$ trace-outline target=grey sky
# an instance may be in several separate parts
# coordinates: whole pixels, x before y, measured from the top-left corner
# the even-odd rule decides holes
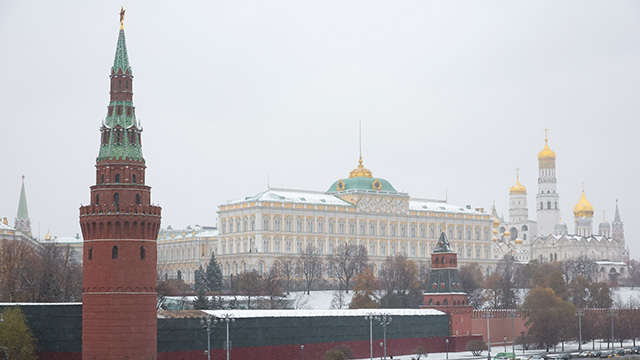
[[[183,3],[164,1],[126,3],[125,32],[135,79],[134,104],[144,127],[143,145],[154,202],[163,206],[163,227],[215,224],[217,206],[225,201],[258,193],[266,188],[268,172],[272,186],[324,191],[358,164],[358,121],[362,121],[362,149],[365,166],[400,190],[422,198],[447,198],[454,204],[490,208],[494,199],[501,213],[508,216],[508,190],[515,182],[515,168],[521,168],[521,181],[528,189],[530,217],[535,218],[534,200],[537,189],[537,154],[544,146],[543,128],[550,128],[550,147],[557,153],[558,185],[563,219],[573,232],[573,210],[585,182],[587,198],[595,206],[594,231],[605,212],[611,221],[617,197],[632,257],[639,257],[639,176],[637,140],[640,129],[640,3],[629,1],[299,1],[210,1]],[[25,174],[30,214],[36,235],[74,236],[78,229],[78,206],[89,202],[89,186],[94,184],[100,125],[108,103],[108,77],[115,51],[121,2],[107,1],[4,1],[0,2],[0,104],[1,114],[0,217],[8,217],[12,226],[17,210],[21,174]]]

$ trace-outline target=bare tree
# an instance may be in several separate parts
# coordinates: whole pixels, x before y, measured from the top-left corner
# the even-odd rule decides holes
[[[280,265],[278,269],[279,273],[279,276],[283,283],[286,294],[290,294],[293,282],[295,281],[296,272],[295,271],[296,259],[291,255],[284,255],[279,258]]]
[[[368,265],[368,258],[366,249],[363,245],[358,246],[354,244],[349,244],[340,247],[336,253],[329,258],[329,265],[333,274],[340,282],[344,287],[345,290],[348,294],[351,279],[363,268]]]
[[[308,244],[306,250],[302,253],[301,260],[301,272],[300,276],[305,282],[306,293],[310,295],[310,290],[313,282],[321,276],[322,266],[322,260],[314,245],[312,244]]]
[[[273,265],[265,274],[263,279],[264,285],[264,291],[267,298],[267,302],[265,307],[271,309],[280,309],[285,308],[286,304],[283,297],[282,283],[278,269]]]
[[[263,287],[263,282],[261,277],[256,270],[250,270],[242,273],[238,275],[237,284],[238,282],[238,289],[243,295],[247,296],[247,309],[251,309],[251,300],[252,296],[258,294],[262,291]]]

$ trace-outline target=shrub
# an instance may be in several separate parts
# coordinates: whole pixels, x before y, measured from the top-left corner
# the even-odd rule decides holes
[[[466,343],[466,350],[471,351],[474,356],[478,356],[481,355],[482,351],[486,350],[487,349],[487,345],[484,341],[480,339],[475,339],[477,340],[472,340]]]

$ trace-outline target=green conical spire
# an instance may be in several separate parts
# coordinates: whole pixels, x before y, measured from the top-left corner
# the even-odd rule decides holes
[[[121,27],[119,34],[116,51],[114,62],[112,69],[112,73],[116,73],[120,70],[125,74],[128,70],[131,75],[133,73],[129,64],[124,30]]]
[[[17,220],[28,220],[29,218],[27,204],[25,188],[24,184],[24,180],[25,176],[23,174],[22,179],[22,183],[20,196],[18,209],[17,216]]]

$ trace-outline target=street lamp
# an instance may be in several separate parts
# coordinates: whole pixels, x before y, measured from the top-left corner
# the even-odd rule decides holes
[[[578,316],[579,322],[579,346],[578,350],[581,351],[582,340],[581,325],[581,318],[584,314],[584,312],[582,309],[578,309],[576,313],[576,316]]]
[[[386,349],[386,329],[392,320],[391,316],[390,315],[385,313],[375,319],[380,321],[380,325],[383,326],[383,334],[384,352],[383,359],[387,360],[386,359],[387,352]]]
[[[210,315],[205,316],[207,317],[203,316],[200,321],[204,331],[206,331],[208,336],[207,340],[207,360],[211,360],[211,354],[210,356],[211,348],[211,335],[212,327],[214,327],[218,320]]]
[[[300,348],[301,356],[301,360],[304,360],[304,345],[301,345]]]
[[[448,359],[449,345],[449,339],[447,339],[449,338],[445,339],[446,347],[446,359]]]
[[[507,344],[507,338],[508,337],[504,336],[504,351],[506,354],[507,350],[506,346]]]
[[[224,314],[218,318],[220,322],[225,322],[226,324],[226,352],[227,356],[226,359],[229,360],[230,358],[230,349],[229,328],[229,323],[231,322],[235,322],[235,319],[231,313],[227,313],[229,314]]]
[[[373,313],[369,312],[371,313],[367,313],[365,317],[365,320],[368,320],[370,323],[370,359],[373,360],[373,350],[372,331],[372,324],[374,319],[377,320],[378,320],[376,316]]]
[[[491,358],[491,352],[490,329],[490,323],[489,319],[493,317],[493,313],[488,311],[483,314],[483,317],[485,317],[487,321],[487,338],[488,354],[487,359],[490,360]]]
[[[523,331],[521,331],[521,339],[523,355],[524,355],[525,351],[525,332]]]

